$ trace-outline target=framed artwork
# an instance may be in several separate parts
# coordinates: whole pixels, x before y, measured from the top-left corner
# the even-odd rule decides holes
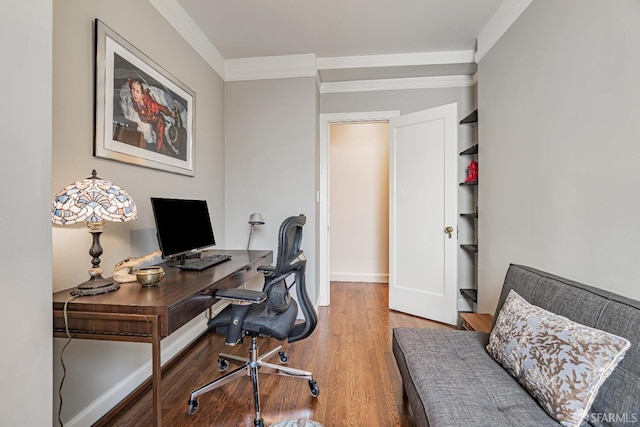
[[[169,73],[99,20],[95,20],[96,46],[95,71],[95,123],[94,156],[185,175],[194,176],[194,143],[195,93]]]

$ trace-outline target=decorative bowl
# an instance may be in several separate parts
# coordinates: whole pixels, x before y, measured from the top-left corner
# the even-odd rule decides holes
[[[144,287],[148,287],[155,286],[163,277],[165,273],[162,267],[158,266],[153,266],[149,267],[141,268],[136,271],[136,278],[139,283]]]

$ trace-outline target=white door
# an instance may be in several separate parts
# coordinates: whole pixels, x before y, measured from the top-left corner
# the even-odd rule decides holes
[[[390,119],[390,213],[389,308],[414,315],[450,324],[457,324],[457,103],[430,109]],[[445,231],[448,226],[452,229],[450,234]]]

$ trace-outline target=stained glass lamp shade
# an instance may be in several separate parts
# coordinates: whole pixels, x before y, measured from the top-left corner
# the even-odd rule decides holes
[[[86,295],[97,294],[112,291],[118,289],[119,285],[111,279],[103,279],[102,274],[103,270],[100,266],[100,256],[103,252],[99,239],[105,225],[106,221],[121,222],[137,219],[137,208],[131,196],[119,186],[98,177],[94,169],[91,177],[80,180],[63,188],[52,200],[52,223],[60,225],[69,225],[84,222],[86,222],[94,241],[88,253],[92,256],[92,266],[89,270],[90,279],[77,286],[77,294]]]

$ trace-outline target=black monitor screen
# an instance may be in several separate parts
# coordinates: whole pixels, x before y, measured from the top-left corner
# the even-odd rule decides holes
[[[157,230],[158,241],[164,258],[185,254],[191,251],[214,245],[215,241],[206,200],[196,200],[155,198],[151,197],[151,202]]]

